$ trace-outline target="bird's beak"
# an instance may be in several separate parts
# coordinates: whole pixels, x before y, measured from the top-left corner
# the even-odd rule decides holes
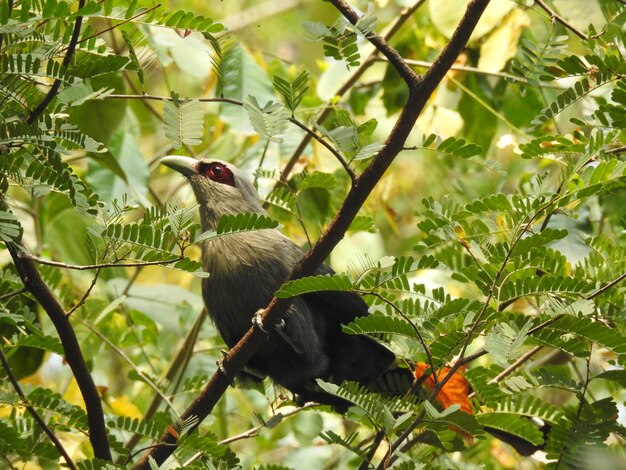
[[[197,160],[188,157],[180,156],[166,156],[161,159],[159,163],[164,165],[180,173],[185,176],[192,176],[198,174],[197,165]]]

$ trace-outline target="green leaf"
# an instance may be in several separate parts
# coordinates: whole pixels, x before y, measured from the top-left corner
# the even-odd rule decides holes
[[[17,242],[21,239],[22,233],[22,229],[21,225],[16,217],[10,212],[4,211],[0,211],[0,240],[5,242],[9,242],[13,241]]]
[[[173,144],[175,148],[180,148],[183,144],[190,145],[198,145],[202,143],[203,133],[203,114],[200,102],[196,99],[181,102],[176,98],[164,102],[164,112],[163,116],[165,133]]]
[[[424,421],[428,424],[429,423],[445,424],[447,426],[453,426],[464,432],[472,435],[477,438],[481,438],[484,436],[484,432],[475,416],[462,412],[458,410],[459,405],[456,404],[440,413],[432,404],[425,400],[424,405],[429,417]]]
[[[225,214],[220,217],[216,231],[207,231],[200,234],[193,239],[194,243],[198,243],[224,235],[241,232],[252,231],[267,229],[272,229],[278,227],[279,223],[275,220],[267,216],[256,213],[239,213],[237,214]]]
[[[216,65],[219,69],[219,73],[223,78],[223,86],[221,90],[223,97],[243,102],[246,97],[253,96],[260,102],[268,102],[275,99],[272,84],[265,71],[256,62],[249,52],[243,48],[239,43],[226,48],[222,58]],[[253,134],[246,110],[236,106],[221,104],[219,116],[222,120],[230,125],[233,130],[249,134]]]
[[[275,293],[276,297],[281,298],[288,298],[297,296],[302,294],[321,291],[350,291],[354,290],[354,286],[348,275],[338,274],[331,275],[322,275],[306,277],[287,282]]]
[[[283,104],[269,101],[261,108],[257,100],[254,96],[249,96],[244,99],[243,106],[247,113],[251,123],[255,131],[264,136],[271,142],[281,143],[284,140],[278,136],[284,134],[287,129],[289,115]]]
[[[293,113],[299,105],[309,89],[309,85],[310,75],[308,71],[303,70],[291,81],[278,75],[274,76],[273,83],[277,91],[283,96],[286,105],[291,111]]]
[[[476,415],[476,419],[482,426],[500,431],[511,435],[516,436],[537,446],[544,443],[544,437],[542,432],[532,422],[525,418],[516,414],[510,413],[483,413]]]
[[[318,379],[318,385],[325,391],[353,403],[363,409],[368,415],[374,423],[376,423],[384,429],[390,431],[394,425],[395,421],[392,412],[393,404],[399,404],[399,402],[393,402],[385,399],[379,395],[368,391],[362,385],[352,382],[345,382],[341,385],[328,383]]]
[[[408,337],[413,339],[417,339],[416,327],[403,318],[374,314],[357,318],[342,328],[344,332],[355,335],[364,334],[368,335],[389,334],[393,334]]]
[[[513,323],[509,324],[505,323],[501,323],[495,326],[493,332],[488,333],[485,339],[485,350],[491,354],[495,360],[501,363],[508,364],[512,359],[516,359],[520,353],[520,348],[524,345],[528,332],[533,324],[533,320],[529,319],[520,329]]]

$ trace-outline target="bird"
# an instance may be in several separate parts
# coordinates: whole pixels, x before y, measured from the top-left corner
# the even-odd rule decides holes
[[[312,401],[341,408],[346,406],[345,401],[319,389],[318,379],[338,384],[348,380],[378,391],[391,387],[408,389],[413,381],[412,371],[396,360],[396,355],[384,346],[368,336],[347,334],[341,329],[343,325],[368,314],[368,304],[355,292],[325,291],[305,294],[295,298],[279,327],[269,332],[269,338],[250,359],[247,369],[260,378],[267,377],[292,392],[300,403]],[[202,280],[202,296],[208,312],[226,345],[231,348],[243,337],[253,322],[259,322],[258,312],[266,307],[304,254],[303,249],[276,228],[228,234],[202,242],[202,266],[210,275]],[[247,213],[266,215],[253,184],[237,167],[225,161],[209,159],[198,160],[182,156],[165,156],[159,162],[180,173],[188,179],[199,207],[201,229],[216,231],[221,215]],[[324,263],[315,274],[334,274],[333,270]]]
[[[377,393],[400,396],[419,391],[409,361],[400,361],[392,351],[369,336],[346,334],[341,326],[369,314],[368,305],[358,293],[341,291],[312,292],[296,297],[278,327],[269,331],[264,328],[259,314],[269,303],[304,254],[303,249],[277,229],[264,229],[254,231],[238,232],[202,241],[202,266],[210,275],[202,280],[202,296],[208,312],[226,345],[231,348],[240,340],[255,322],[269,337],[248,362],[246,377],[269,378],[293,393],[297,404],[312,402],[330,406],[337,411],[345,412],[352,403],[320,389],[318,379],[339,385],[346,381],[355,382]],[[216,231],[220,217],[229,214],[252,213],[267,216],[254,185],[237,167],[225,161],[210,159],[196,159],[183,156],[165,156],[159,162],[186,177],[192,187],[199,209],[202,231]],[[514,435],[486,427],[487,431],[511,445],[522,455],[529,455],[542,448]],[[321,275],[335,273],[328,265],[322,264],[314,274]]]

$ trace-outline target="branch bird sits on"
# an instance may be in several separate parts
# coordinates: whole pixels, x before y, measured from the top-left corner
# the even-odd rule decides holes
[[[268,334],[268,340],[249,361],[248,368],[256,375],[270,378],[295,394],[299,403],[314,401],[345,410],[347,402],[321,390],[317,384],[317,379],[339,384],[345,381],[355,381],[379,393],[401,394],[409,390],[413,381],[412,371],[396,363],[395,354],[368,336],[345,334],[341,325],[368,314],[368,306],[357,293],[330,291],[307,293],[296,298],[282,321],[275,329],[266,328],[260,321],[259,311],[266,307],[304,253],[300,247],[276,229],[263,229],[255,231],[234,233],[202,242],[202,266],[210,275],[202,281],[202,295],[208,311],[227,346],[232,348],[247,332],[253,322]],[[216,230],[220,217],[227,214],[252,213],[266,215],[253,184],[234,166],[226,162],[210,159],[200,160],[179,156],[163,157],[160,162],[188,178],[199,206],[202,230]],[[315,274],[330,274],[334,272],[326,265],[322,265]]]

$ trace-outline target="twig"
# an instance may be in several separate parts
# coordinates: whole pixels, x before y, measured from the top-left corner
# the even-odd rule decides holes
[[[512,364],[500,373],[488,381],[487,384],[493,384],[497,383],[506,377],[510,375],[516,370],[523,364],[529,360],[543,348],[543,346],[536,346],[531,349],[525,353]],[[477,392],[473,392],[467,397],[471,398],[475,396]]]
[[[82,318],[76,317],[76,320],[82,324],[109,346],[112,350],[126,361],[139,377],[143,379],[145,383],[147,383],[167,404],[177,417],[181,417],[180,416],[173,404],[164,392],[162,392],[158,386],[148,377],[140,369],[131,359],[106,336]]]
[[[352,184],[354,184],[356,177],[354,171],[350,168],[348,164],[338,152],[327,142],[310,129],[294,118],[289,118],[290,122],[294,123],[298,127],[305,131],[309,135],[330,151],[335,157],[342,166],[351,179]]]
[[[170,260],[152,261],[128,263],[106,263],[87,265],[77,265],[38,258],[21,252],[17,255],[23,259],[27,259],[39,264],[74,270],[100,270],[104,268],[122,268],[137,267],[161,265],[165,265],[180,261],[184,257],[178,257]]]
[[[226,445],[236,441],[246,439],[257,436],[263,428],[267,427],[267,423],[263,423],[239,434],[219,441],[218,444],[222,445]],[[281,421],[286,418],[292,416],[305,410],[320,405],[314,402],[310,402],[300,407],[285,413],[278,413],[271,417],[270,421],[277,418]],[[204,452],[198,452],[184,462],[183,467],[187,467],[204,455]]]
[[[38,119],[49,104],[58,93],[62,81],[59,77],[53,83],[45,97],[37,107],[32,111],[27,119],[27,123],[30,125]],[[77,16],[75,22],[71,38],[67,48],[67,53],[62,62],[62,69],[66,69],[74,55],[81,29],[83,17],[81,16]],[[78,5],[79,10],[84,7],[86,0],[79,0]]]
[[[518,83],[530,85],[530,84],[535,84],[527,79],[503,72],[496,72],[484,70],[476,67],[456,65],[453,65],[450,70],[467,72],[482,75],[497,77]],[[433,65],[432,62],[408,59],[404,59],[407,64],[417,67],[424,68],[429,68]],[[537,85],[544,88],[563,89],[563,86],[556,84],[542,82]],[[378,60],[385,60],[383,59],[375,59]]]
[[[399,314],[403,319],[409,323],[414,331],[419,342],[424,350],[428,360],[430,368],[434,372],[436,370],[434,364],[434,360],[431,353],[430,349],[426,343],[421,333],[417,327],[403,311],[399,308],[395,304],[376,292],[371,291],[363,292],[363,295],[371,295],[386,303]],[[435,373],[433,373],[433,378],[436,385],[438,380]]]
[[[626,152],[626,145],[622,146],[620,146],[606,151],[605,153],[608,154],[619,154],[625,152]]]
[[[393,48],[389,44],[384,38],[376,34],[370,34],[365,37],[376,49],[380,53],[386,57],[389,62],[406,83],[409,84],[416,81],[417,77],[410,67],[408,67],[401,55]],[[350,7],[344,0],[334,0],[331,2],[335,6],[348,21],[355,26],[359,19],[357,12]]]
[[[44,309],[54,325],[62,344],[66,360],[72,371],[86,406],[89,429],[89,438],[96,457],[105,460],[111,460],[111,454],[108,442],[101,400],[90,372],[83,357],[79,342],[63,308],[40,276],[33,261],[20,255],[22,248],[14,243],[6,243],[7,248],[14,262],[17,271],[24,285]]]
[[[97,268],[94,276],[90,285],[78,303],[71,308],[66,314],[66,317],[68,317],[75,311],[83,305],[93,289],[94,288],[100,274],[102,268]]]
[[[385,435],[384,431],[379,430],[374,437],[372,444],[365,458],[357,470],[368,470],[372,460],[377,452],[378,448],[384,439]]]
[[[548,5],[542,0],[535,0],[535,3],[538,5],[548,13],[553,21],[555,21],[561,24],[571,31],[583,40],[587,40],[588,38],[587,34],[584,33],[578,29],[562,17]]]
[[[590,300],[602,294],[626,278],[626,272],[607,284],[593,293],[586,297],[586,300]]]
[[[1,361],[6,374],[14,389],[20,398],[23,404],[28,411],[52,442],[55,447],[65,460],[68,467],[73,470],[76,470],[77,468],[62,444],[52,430],[47,425],[35,409],[31,404],[21,388],[15,376],[5,355],[2,347],[0,347],[0,361]]]
[[[15,291],[4,294],[1,296],[0,297],[0,301],[3,301],[14,296],[19,295],[23,293],[28,291],[26,287],[24,287]]]
[[[219,444],[226,445],[236,441],[244,439],[258,435],[263,428],[267,427],[267,423],[263,423],[239,434],[229,437],[220,441],[219,440]],[[319,404],[314,402],[308,402],[302,406],[294,409],[287,412],[281,413],[282,412],[277,413],[270,418],[270,420],[278,419],[282,420],[288,417],[290,417],[301,412],[314,407],[319,406]]]

